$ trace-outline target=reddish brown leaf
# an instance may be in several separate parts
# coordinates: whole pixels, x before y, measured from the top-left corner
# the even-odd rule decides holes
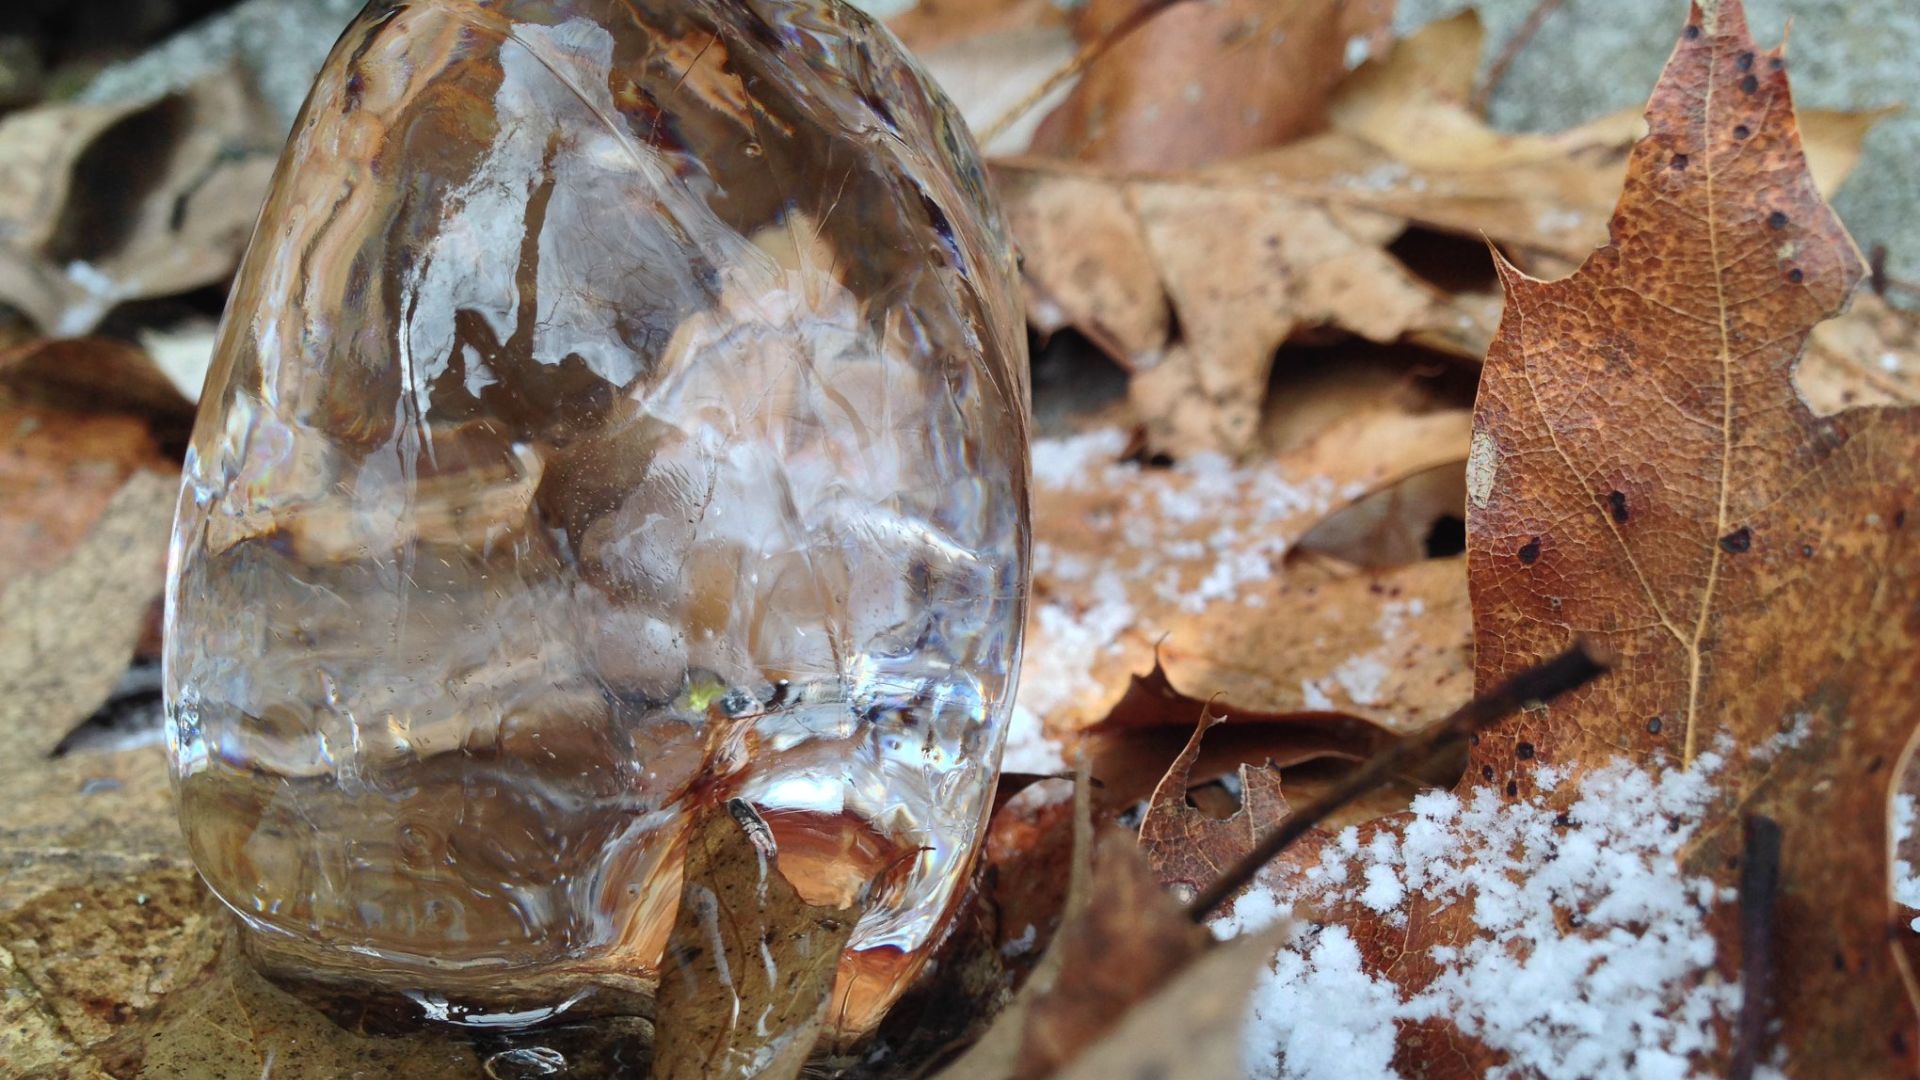
[[[1489,735],[1473,754],[1469,774],[1530,791],[1540,766],[1590,766],[1621,754],[1658,770],[1720,753],[1723,794],[1683,866],[1725,887],[1736,884],[1742,815],[1764,813],[1784,827],[1774,1038],[1787,1076],[1838,1077],[1912,1072],[1920,1039],[1887,936],[1892,920],[1886,876],[1889,769],[1906,744],[1920,687],[1920,558],[1909,519],[1920,469],[1920,410],[1881,407],[1816,418],[1793,389],[1792,372],[1813,324],[1839,311],[1864,273],[1863,260],[1807,174],[1780,50],[1757,50],[1738,0],[1698,4],[1648,109],[1650,135],[1635,148],[1608,244],[1567,280],[1543,283],[1503,267],[1510,305],[1486,364],[1470,479],[1470,566],[1481,686],[1586,634],[1621,657],[1615,677]],[[1724,966],[1740,966],[1735,920],[1721,907],[1711,922]]]
[[[145,423],[128,416],[88,416],[49,408],[0,408],[0,584],[58,565],[98,521],[111,499],[135,472],[173,473],[175,466],[161,455]]]
[[[1070,98],[1041,125],[1036,150],[1136,169],[1179,169],[1279,144],[1323,123],[1328,93],[1346,71],[1389,39],[1392,0],[1273,2],[1266,0],[1230,0],[1226,2],[1172,4],[1094,64]],[[1083,17],[1083,37],[1096,41],[1152,0],[1094,0]]]
[[[1285,818],[1289,811],[1278,771],[1270,766],[1240,765],[1238,772],[1241,789],[1239,809],[1227,818],[1210,817],[1188,803],[1187,793],[1192,771],[1207,731],[1224,719],[1221,715],[1205,715],[1149,800],[1139,831],[1139,847],[1162,884],[1183,900],[1192,898],[1253,849],[1259,838]],[[1217,910],[1222,915],[1232,913],[1233,897]]]

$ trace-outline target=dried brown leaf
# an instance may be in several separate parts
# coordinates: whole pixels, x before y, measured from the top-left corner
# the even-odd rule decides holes
[[[1211,939],[1160,886],[1131,836],[1112,830],[1095,838],[1089,785],[1084,778],[1076,786],[1074,846],[1065,915],[1059,932],[1022,990],[975,1045],[938,1075],[945,1080],[979,1080],[1047,1076],[1099,1039],[1130,1007],[1147,996],[1203,952]]]
[[[1417,470],[1374,488],[1315,524],[1295,545],[1294,551],[1321,553],[1367,569],[1383,569],[1413,563],[1428,558],[1436,524],[1449,517],[1463,530],[1466,499],[1465,458]]]
[[[1162,884],[1180,898],[1188,901],[1251,851],[1259,839],[1290,813],[1278,770],[1268,766],[1242,764],[1239,768],[1240,807],[1225,819],[1208,816],[1189,804],[1186,791],[1207,730],[1224,718],[1210,715],[1204,716],[1150,798],[1139,829],[1140,848]],[[1231,914],[1236,894],[1217,909],[1220,914]]]
[[[237,266],[268,184],[282,132],[236,73],[226,73],[200,82],[184,92],[133,106],[88,106],[55,102],[12,116],[0,130],[0,160],[26,158],[33,164],[22,174],[23,190],[0,202],[0,299],[26,313],[46,332],[66,337],[88,333],[116,306],[128,300],[178,294],[225,280]]]
[[[113,498],[138,472],[172,473],[176,467],[161,455],[147,424],[125,416],[89,416],[57,410],[27,407],[0,409],[0,585],[58,566],[92,529]]]
[[[128,479],[79,547],[47,573],[16,579],[0,593],[0,758],[45,758],[70,728],[100,705],[127,664],[144,626],[145,614],[162,583],[167,534],[176,492],[170,478],[142,470]]]
[[[1506,269],[1510,310],[1487,361],[1475,431],[1486,479],[1472,490],[1469,553],[1481,685],[1588,635],[1621,658],[1616,676],[1483,739],[1470,768],[1529,789],[1541,763],[1592,764],[1623,754],[1656,770],[1718,752],[1728,792],[1683,862],[1688,872],[1734,886],[1742,816],[1764,813],[1785,828],[1775,999],[1781,1069],[1794,1077],[1851,1076],[1914,1068],[1920,1033],[1887,936],[1888,770],[1909,739],[1920,672],[1920,559],[1907,518],[1920,454],[1920,409],[1871,407],[1816,418],[1795,392],[1791,375],[1814,324],[1840,310],[1865,272],[1864,261],[1808,175],[1780,51],[1756,48],[1737,0],[1698,5],[1648,108],[1650,135],[1635,148],[1608,244],[1568,279],[1544,283]],[[1721,954],[1738,964],[1739,936],[1724,910],[1711,921]],[[1801,733],[1782,746],[1783,724]]]
[[[1163,985],[1159,992],[1134,1006],[1104,1037],[1058,1074],[1061,1080],[1113,1080],[1117,1077],[1154,1077],[1163,1080],[1208,1080],[1243,1075],[1241,1033],[1247,1021],[1248,1001],[1261,974],[1271,966],[1275,952],[1290,930],[1285,926],[1241,938],[1201,955]]]
[[[1390,40],[1392,0],[1306,0],[1290,3],[1228,0],[1209,3],[1173,3],[1119,42],[1091,68],[1071,96],[1041,124],[1035,151],[1131,169],[1177,170],[1280,144],[1322,124],[1328,93],[1353,64]],[[1100,40],[1153,0],[1094,0],[1080,17],[1083,40]]]
[[[733,800],[701,809],[690,823],[681,902],[666,950],[656,1016],[658,1035],[652,1075],[662,1078],[776,1078],[797,1076],[814,1047],[828,1013],[837,967],[864,905],[864,897],[845,907],[808,904],[779,871],[772,832],[747,802]]]
[[[86,413],[129,413],[163,423],[190,424],[194,411],[194,399],[185,395],[144,349],[109,338],[45,339],[0,352],[0,394],[19,402]]]
[[[1394,46],[1387,56],[1360,69],[1335,92],[1331,107],[1331,131],[1221,168],[1286,194],[1390,214],[1435,229],[1492,240],[1510,250],[1576,264],[1606,239],[1606,227],[1631,147],[1646,127],[1638,111],[1626,110],[1556,133],[1510,133],[1493,130],[1469,104],[1474,59],[1481,55],[1482,28],[1472,11],[1432,24]],[[1821,192],[1831,194],[1856,164],[1867,131],[1885,112],[1815,112],[1800,115],[1807,155]]]
[[[1234,714],[1339,713],[1395,730],[1414,730],[1469,696],[1471,644],[1462,560],[1433,559],[1375,574],[1321,558],[1283,559],[1279,553],[1334,507],[1337,496],[1464,453],[1468,436],[1466,411],[1399,403],[1386,391],[1355,400],[1334,381],[1288,392],[1288,417],[1321,412],[1314,403],[1325,392],[1339,405],[1329,420],[1283,431],[1276,417],[1267,434],[1286,449],[1250,460],[1230,473],[1095,466],[1072,478],[1039,475],[1034,517],[1038,557],[1023,700],[1054,732],[1083,731],[1109,718],[1136,675],[1160,664],[1175,686],[1220,697],[1221,708]],[[1176,743],[1150,771],[1146,784],[1159,776]],[[1176,720],[1182,740],[1198,712]],[[1116,609],[1127,618],[1124,627],[1108,623]],[[1090,643],[1084,635],[1096,632],[1112,635]]]
[[[1399,219],[1277,193],[1253,178],[1204,174],[1170,179],[1131,179],[1028,159],[1001,162],[996,169],[1012,229],[1022,249],[1030,312],[1043,330],[1071,325],[1135,372],[1130,394],[1153,447],[1183,454],[1206,449],[1242,452],[1254,441],[1275,349],[1294,336],[1328,327],[1378,343],[1420,337],[1446,342],[1487,315],[1483,304],[1458,303],[1414,274],[1382,248],[1403,230]],[[1485,331],[1462,338],[1471,347],[1484,339]]]

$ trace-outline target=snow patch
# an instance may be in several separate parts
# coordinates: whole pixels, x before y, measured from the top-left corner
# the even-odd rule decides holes
[[[1593,1076],[1693,1077],[1689,1056],[1711,1050],[1716,1024],[1737,1014],[1740,989],[1718,976],[1705,913],[1730,899],[1707,878],[1683,875],[1678,858],[1702,823],[1722,758],[1710,752],[1689,768],[1652,772],[1620,760],[1587,773],[1569,810],[1560,815],[1539,796],[1516,803],[1484,788],[1465,800],[1447,792],[1427,792],[1414,799],[1411,819],[1400,832],[1378,832],[1365,845],[1351,828],[1326,846],[1299,893],[1272,897],[1276,907],[1311,898],[1317,904],[1356,902],[1404,926],[1408,896],[1445,906],[1463,905],[1480,934],[1456,947],[1435,947],[1428,954],[1441,970],[1427,987],[1409,996],[1366,972],[1345,927],[1304,928],[1282,950],[1254,994],[1242,1047],[1249,1076],[1295,1079],[1396,1077],[1391,1065],[1397,1021],[1445,1018],[1507,1058],[1490,1077]]]

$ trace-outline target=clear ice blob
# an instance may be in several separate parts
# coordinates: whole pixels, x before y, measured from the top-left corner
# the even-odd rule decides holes
[[[875,890],[840,970],[841,1026],[869,1027],[935,944],[980,843],[1017,675],[1027,574],[1027,355],[1013,257],[972,141],[952,108],[884,29],[836,0],[392,0],[371,4],[333,51],[292,134],[228,308],[187,465],[169,568],[166,663],[169,740],[183,825],[199,872],[242,920],[262,961],[316,978],[396,992],[441,1019],[518,1024],[549,1016],[608,986],[649,982],[678,904],[684,819],[698,799],[747,798],[775,829],[784,873],[814,903]]]

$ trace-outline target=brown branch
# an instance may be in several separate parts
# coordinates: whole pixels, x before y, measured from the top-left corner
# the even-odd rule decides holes
[[[1129,35],[1166,10],[1186,0],[1146,0],[1137,8],[1105,34],[1081,48],[1066,64],[1052,73],[1035,89],[1000,115],[979,134],[978,143],[983,148],[991,143],[1066,81],[1075,77]]]
[[[1561,6],[1563,0],[1539,0],[1525,21],[1507,41],[1489,66],[1484,80],[1473,94],[1471,106],[1476,113],[1485,115],[1492,95],[1504,78],[1518,54],[1533,38],[1550,15]]]
[[[1250,882],[1275,856],[1337,810],[1396,776],[1429,762],[1459,742],[1532,703],[1543,702],[1580,687],[1604,673],[1608,667],[1584,642],[1579,642],[1552,659],[1520,671],[1424,731],[1404,739],[1367,761],[1340,783],[1289,816],[1264,837],[1249,854],[1227,870],[1187,905],[1186,913],[1195,923],[1203,920],[1224,901]]]
[[[1761,1047],[1767,1028],[1774,967],[1773,939],[1778,895],[1782,833],[1778,822],[1758,814],[1744,818],[1744,849],[1739,893],[1742,981],[1742,1002],[1736,1029],[1735,1053],[1728,1075],[1730,1080],[1751,1080],[1760,1059]]]

